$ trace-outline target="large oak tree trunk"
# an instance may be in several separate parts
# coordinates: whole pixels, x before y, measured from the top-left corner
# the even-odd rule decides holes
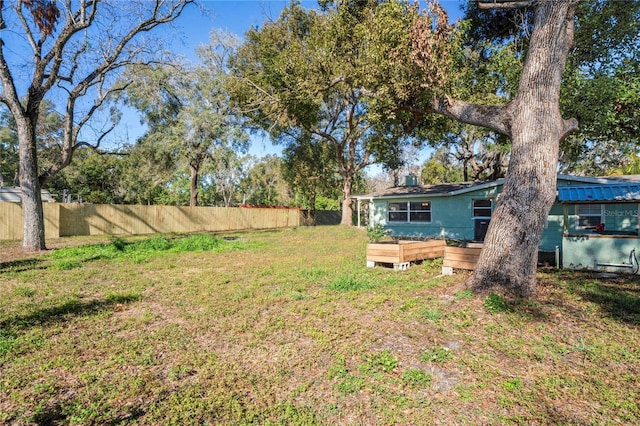
[[[23,217],[23,249],[27,251],[38,251],[46,249],[45,242],[44,219],[41,192],[41,187],[38,175],[37,156],[35,126],[28,118],[20,117],[16,120],[18,129],[19,151],[19,181],[22,192],[21,197],[21,201]]]
[[[352,226],[353,224],[353,215],[351,194],[352,188],[352,178],[344,178],[343,187],[342,193],[343,193],[342,209],[341,220],[341,225]]]
[[[519,296],[528,296],[535,290],[538,249],[550,209],[555,199],[559,142],[576,128],[575,120],[567,121],[562,118],[559,109],[559,98],[562,75],[568,51],[573,39],[573,20],[575,4],[565,1],[546,1],[537,3],[534,28],[517,96],[502,112],[508,116],[512,143],[511,159],[503,190],[498,199],[476,269],[466,283],[476,291],[485,292],[492,290],[504,291]]]

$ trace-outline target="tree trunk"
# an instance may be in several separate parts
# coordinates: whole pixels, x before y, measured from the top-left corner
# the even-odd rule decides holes
[[[199,177],[198,168],[190,164],[190,207],[194,207],[198,205],[198,179]]]
[[[353,226],[353,221],[352,214],[353,216],[351,195],[352,185],[352,178],[345,178],[342,191],[344,198],[342,204],[342,210],[341,225],[349,226]]]
[[[19,181],[22,192],[21,201],[23,216],[23,244],[22,246],[25,251],[38,251],[46,249],[45,241],[44,218],[41,193],[41,188],[38,176],[37,157],[35,126],[28,118],[20,117],[16,119],[18,133],[19,147]]]
[[[566,121],[561,117],[559,106],[561,79],[568,51],[573,39],[573,17],[576,4],[565,1],[546,1],[537,3],[534,28],[517,95],[510,105],[504,108],[504,113],[510,115],[512,144],[511,161],[502,192],[499,196],[476,268],[466,284],[477,292],[502,291],[518,296],[525,297],[535,292],[538,248],[550,209],[555,199],[559,142],[578,127],[575,120]]]

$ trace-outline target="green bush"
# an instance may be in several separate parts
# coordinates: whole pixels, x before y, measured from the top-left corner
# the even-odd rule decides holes
[[[378,242],[387,235],[387,230],[385,230],[384,226],[378,223],[377,225],[371,226],[367,228],[367,235],[369,239],[370,240],[368,241],[373,243]]]

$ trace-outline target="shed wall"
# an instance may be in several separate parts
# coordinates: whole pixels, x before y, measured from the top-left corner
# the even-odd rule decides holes
[[[604,263],[625,264],[630,263],[630,255],[635,248],[636,258],[631,260],[634,262],[640,257],[640,238],[632,236],[623,237],[619,236],[597,235],[584,235],[571,235],[563,238],[563,257],[562,264],[563,268],[576,269],[593,269],[606,270],[618,272],[631,272],[631,268],[609,267],[597,266],[598,263]]]

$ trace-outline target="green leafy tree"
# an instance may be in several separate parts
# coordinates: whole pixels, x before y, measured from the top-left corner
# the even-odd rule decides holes
[[[339,179],[334,152],[331,145],[325,140],[312,138],[309,134],[303,132],[295,138],[295,142],[290,143],[283,151],[283,176],[295,193],[301,205],[311,210],[315,210],[319,197],[324,197],[338,201],[340,193],[339,188]]]
[[[508,160],[510,144],[507,138],[498,134],[475,127],[464,125],[460,125],[458,133],[451,133],[444,138],[442,145],[452,157],[456,159],[462,166],[463,180],[467,181],[494,180],[505,176],[508,166]]]
[[[142,69],[132,68],[127,74],[133,82],[128,89],[128,102],[145,114],[145,120],[149,125],[148,136],[154,135],[153,140],[166,146],[162,149],[175,155],[177,164],[187,169],[190,177],[189,205],[196,206],[198,202],[201,174],[206,162],[212,161],[216,151],[228,147],[236,150],[247,151],[248,135],[242,130],[237,114],[230,106],[225,88],[227,59],[237,43],[236,38],[229,33],[213,31],[209,46],[200,48],[198,52],[203,65],[190,69],[176,65]]]
[[[166,199],[167,188],[174,177],[176,167],[176,159],[172,152],[166,149],[165,145],[154,139],[157,135],[149,135],[139,140],[137,144],[127,149],[127,155],[122,157],[122,166],[120,180],[120,187],[123,202],[131,204],[162,204],[161,200]]]
[[[82,148],[77,151],[70,165],[58,174],[51,182],[50,190],[58,194],[60,200],[65,201],[60,197],[66,193],[74,201],[79,199],[85,202],[100,204],[110,204],[122,202],[122,193],[120,189],[120,179],[123,162],[119,155],[103,154],[89,148]]]
[[[274,141],[279,143],[326,144],[332,152],[331,162],[340,178],[340,189],[342,196],[342,224],[352,225],[351,196],[357,176],[368,165],[382,162],[389,157],[392,137],[399,133],[386,125],[384,120],[369,107],[370,95],[364,88],[369,72],[380,63],[367,48],[370,39],[378,36],[381,29],[394,32],[389,37],[400,36],[410,20],[405,19],[405,26],[394,30],[396,23],[374,13],[378,6],[376,2],[324,2],[325,12],[308,11],[294,3],[285,9],[279,19],[247,32],[246,40],[232,61],[232,68],[237,78],[233,88],[234,98],[254,125],[269,132]],[[409,8],[399,8],[395,16],[399,21]],[[304,146],[298,151],[292,147],[289,154],[306,155]],[[308,187],[307,195],[313,197],[313,186]]]
[[[119,119],[117,111],[104,111],[114,93],[124,89],[127,83],[115,79],[123,67],[136,63],[147,63],[151,60],[161,60],[161,51],[152,36],[140,37],[157,27],[176,20],[191,0],[108,2],[87,1],[75,2],[58,2],[46,0],[33,0],[10,4],[0,3],[0,80],[2,84],[0,100],[10,111],[16,123],[19,146],[19,180],[22,191],[23,229],[23,249],[32,251],[45,249],[43,212],[40,188],[71,162],[74,151],[88,143],[97,148],[114,126],[108,122]],[[40,172],[38,160],[37,126],[43,118],[39,107],[46,98],[59,100],[62,107],[62,136],[58,142],[59,152],[44,171]],[[85,138],[92,128],[96,130],[95,138],[90,142]],[[106,122],[98,119],[106,113]],[[25,54],[14,55],[17,50]]]
[[[638,79],[640,40],[640,3],[636,0],[623,1],[611,0],[585,0],[578,3],[575,15],[575,43],[569,55],[563,79],[560,104],[563,115],[576,117],[580,124],[579,129],[560,143],[560,168],[561,172],[591,175],[600,175],[624,162],[627,157],[637,151],[638,142],[637,133],[639,124],[638,107],[639,92]],[[519,79],[519,71],[522,67],[517,65],[517,59],[526,57],[534,16],[532,6],[520,9],[481,10],[476,1],[468,1],[466,5],[465,18],[469,23],[468,42],[469,49],[481,52],[474,68],[480,71],[489,67],[491,63],[508,65],[497,68],[493,66],[495,76],[503,76],[506,81],[511,81],[504,87],[515,88]],[[495,52],[504,52],[504,45],[514,51],[512,66]],[[513,98],[513,89],[500,91],[508,94],[507,99]],[[487,75],[479,72],[472,81],[476,81],[478,76]],[[483,91],[475,86],[476,94]]]
[[[283,176],[282,165],[282,160],[278,157],[273,155],[269,155],[257,160],[253,160],[246,177],[240,182],[240,191],[242,192],[243,204],[250,204],[272,206],[283,206],[290,205],[292,199],[289,187]]]
[[[425,184],[433,184],[448,183],[466,181],[463,176],[462,168],[456,161],[452,161],[452,157],[451,154],[446,147],[443,147],[434,152],[428,160],[423,164],[421,172],[421,181]]]
[[[3,108],[0,112],[0,186],[13,186],[17,184],[18,178],[18,142],[15,123],[9,111]]]
[[[56,111],[53,103],[45,99],[40,103],[39,110],[41,118],[38,122],[35,131],[38,160],[38,173],[44,173],[53,165],[60,153],[60,142],[62,138],[63,126],[63,117]],[[19,167],[19,148],[18,129],[15,119],[8,109],[3,108],[0,117],[0,161],[2,169],[0,181],[5,179],[13,185],[19,185],[18,173]]]

